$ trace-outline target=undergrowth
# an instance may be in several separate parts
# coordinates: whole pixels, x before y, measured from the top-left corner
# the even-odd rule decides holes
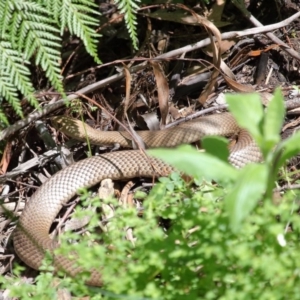
[[[280,171],[284,169],[285,161],[300,151],[300,133],[296,134],[283,142],[279,142],[280,130],[284,117],[283,97],[278,89],[274,97],[264,113],[257,94],[242,96],[230,94],[227,98],[231,111],[237,118],[238,122],[250,131],[263,152],[264,162],[260,164],[250,164],[241,169],[236,169],[217,153],[226,143],[223,139],[210,137],[205,140],[216,144],[205,153],[199,153],[190,146],[183,146],[176,149],[156,149],[148,152],[171,164],[194,178],[194,182],[186,183],[177,172],[166,178],[160,178],[148,196],[143,192],[136,193],[137,199],[143,199],[143,217],[138,217],[135,208],[117,208],[114,216],[110,221],[109,231],[101,236],[101,244],[94,243],[99,239],[99,232],[91,228],[99,224],[99,216],[92,211],[89,233],[81,237],[78,244],[68,245],[68,239],[79,239],[76,234],[65,234],[59,252],[69,255],[74,249],[79,255],[78,263],[88,270],[95,268],[102,271],[104,284],[102,288],[85,286],[83,278],[60,278],[58,285],[52,272],[41,272],[35,285],[21,284],[18,278],[0,279],[11,290],[11,295],[23,299],[53,299],[58,288],[66,288],[77,296],[89,295],[93,299],[279,299],[300,299],[299,288],[300,281],[299,238],[300,223],[298,212],[300,190],[288,190],[275,199],[273,191]],[[134,240],[129,241],[124,239],[124,228],[133,228]],[[84,191],[82,196],[85,203],[88,193]],[[100,206],[99,202],[93,199],[94,205]],[[118,207],[117,202],[111,201]]]

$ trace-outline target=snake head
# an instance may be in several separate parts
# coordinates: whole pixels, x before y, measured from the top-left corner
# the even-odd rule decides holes
[[[52,124],[56,129],[61,131],[62,132],[66,135],[75,139],[80,140],[80,139],[82,132],[82,122],[76,119],[68,117],[62,116],[56,116],[51,118],[50,119],[52,123]],[[86,123],[85,126],[89,126]]]

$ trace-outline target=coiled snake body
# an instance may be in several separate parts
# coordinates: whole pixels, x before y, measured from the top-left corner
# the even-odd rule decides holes
[[[85,159],[71,165],[57,173],[53,176],[37,190],[28,202],[21,216],[13,237],[15,250],[18,255],[26,264],[35,269],[39,268],[47,250],[54,250],[58,243],[50,239],[49,232],[51,224],[60,210],[76,193],[80,187],[91,187],[107,177],[113,180],[141,177],[166,176],[172,171],[172,167],[159,160],[152,158],[147,159],[143,153],[138,150],[130,150],[110,153]],[[248,133],[244,130],[240,130],[233,116],[228,113],[224,113],[199,118],[169,129],[154,132],[148,131],[138,132],[148,147],[170,147],[185,143],[191,143],[199,140],[205,135],[217,135],[228,136],[239,133],[239,141],[230,150],[229,160],[235,167],[240,167],[250,161],[257,162],[261,160],[261,153]],[[113,144],[117,143],[124,147],[131,147],[131,138],[126,132],[99,132],[86,125],[83,129],[81,122],[73,119],[56,117],[53,122],[63,127],[62,131],[71,136],[85,141],[87,135],[94,144]],[[73,266],[73,262],[62,256],[58,256],[54,258],[55,267],[65,270],[73,276],[80,271]],[[101,285],[100,273],[93,271],[87,283],[91,285]],[[159,170],[161,174],[154,174],[151,164],[155,165],[155,170]]]

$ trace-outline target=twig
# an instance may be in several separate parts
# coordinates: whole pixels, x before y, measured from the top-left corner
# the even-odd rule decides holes
[[[270,32],[266,32],[265,35],[271,40],[275,43],[279,45],[282,50],[286,52],[291,56],[296,59],[300,61],[300,55],[293,49],[286,44],[272,33]],[[243,14],[250,22],[258,28],[262,28],[260,27],[264,25],[258,21],[246,8],[244,2],[235,1],[231,1]],[[286,21],[297,16],[297,19],[300,15],[300,11],[291,17],[279,23],[284,23],[286,24],[280,27],[282,27],[286,26],[290,23]],[[272,31],[278,28],[273,28],[272,30],[268,30],[268,31]],[[271,25],[272,26],[276,24]]]
[[[300,184],[289,184],[285,185],[281,187],[276,188],[275,187],[274,192],[278,192],[282,191],[287,190],[299,189],[300,188]]]
[[[173,127],[179,124],[187,121],[204,115],[210,112],[214,112],[213,111],[226,109],[228,106],[228,104],[219,104],[221,105],[211,107],[209,108],[204,109],[200,111],[198,111],[192,114],[187,116],[188,117],[181,118],[173,122],[166,125],[165,128],[168,128]]]
[[[235,31],[221,34],[222,39],[228,39],[236,37],[240,37],[248,35],[252,35],[260,33],[264,33],[266,32],[275,30],[280,28],[286,26],[295,20],[300,17],[300,12],[298,12],[292,16],[281,22],[265,26],[264,27],[261,23],[260,27],[249,29],[242,31]],[[164,58],[164,59],[180,55],[185,52],[189,52],[206,46],[210,44],[210,40],[211,39],[207,38],[197,43],[180,48],[161,55],[156,58],[156,59],[160,59]],[[279,42],[282,44],[282,41]]]
[[[299,53],[290,47],[285,43],[274,35],[273,33],[269,32],[264,34],[275,43],[279,45],[281,49],[287,53],[294,58],[300,61],[300,57]],[[249,19],[255,26],[262,26],[262,25],[255,17],[251,15]],[[299,15],[299,12],[298,13]]]
[[[37,157],[35,157],[22,164],[21,164],[15,168],[11,171],[6,173],[6,174],[0,176],[0,183],[2,183],[8,180],[9,179],[24,173],[29,169],[33,167],[41,165],[42,161],[44,163],[48,162],[56,156],[60,155],[60,153],[58,150],[54,149],[55,150],[50,150]]]

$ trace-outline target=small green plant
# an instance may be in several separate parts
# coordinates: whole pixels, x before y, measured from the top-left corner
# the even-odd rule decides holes
[[[284,115],[283,102],[281,94],[278,89],[264,114],[257,94],[247,96],[231,95],[227,96],[231,112],[235,115],[243,108],[242,119],[237,115],[237,120],[252,133],[264,155],[264,162],[260,164],[251,164],[239,170],[228,164],[225,157],[216,156],[213,149],[203,154],[188,146],[183,146],[176,149],[156,149],[148,152],[173,165],[179,170],[194,177],[194,183],[186,184],[178,173],[173,173],[167,178],[160,178],[148,196],[142,191],[136,194],[136,198],[143,199],[143,217],[138,217],[135,208],[117,208],[108,233],[100,235],[101,244],[94,243],[100,238],[93,228],[100,221],[95,213],[91,213],[90,234],[82,236],[78,244],[69,245],[67,239],[78,240],[76,234],[65,235],[63,245],[59,248],[60,253],[69,254],[75,250],[79,257],[78,262],[85,270],[97,269],[101,271],[104,284],[103,289],[85,286],[82,278],[72,278],[66,277],[54,282],[51,272],[43,272],[38,276],[36,285],[20,284],[13,284],[17,279],[0,279],[5,285],[10,287],[11,295],[25,299],[52,299],[58,287],[66,288],[78,297],[89,295],[93,299],[258,299],[300,299],[299,291],[300,277],[299,243],[298,239],[300,226],[299,217],[296,211],[300,192],[296,190],[286,192],[279,201],[274,202],[272,193],[279,169],[284,165],[285,161],[300,151],[300,133],[296,134],[283,142],[278,142],[280,129]],[[130,241],[124,239],[124,228],[133,228],[134,239]],[[206,138],[217,147],[224,142],[221,138]],[[83,199],[87,199],[87,194],[83,193]]]

